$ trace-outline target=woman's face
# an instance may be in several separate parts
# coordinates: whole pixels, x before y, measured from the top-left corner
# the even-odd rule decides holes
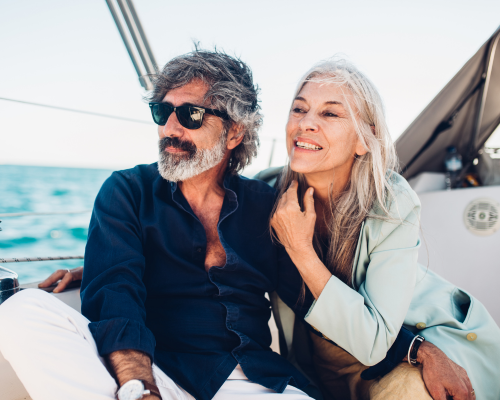
[[[308,82],[302,89],[294,100],[286,127],[287,139],[287,148],[292,170],[304,174],[312,174],[330,172],[350,174],[355,155],[362,155],[367,152],[357,137],[352,117],[348,112],[345,101],[352,101],[351,95],[344,96],[340,87],[334,84],[324,84]]]

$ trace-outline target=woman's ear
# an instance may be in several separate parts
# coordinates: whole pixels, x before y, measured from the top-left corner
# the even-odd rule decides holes
[[[233,123],[229,131],[227,139],[227,150],[231,150],[237,147],[242,141],[244,137],[243,125],[238,125]]]
[[[365,155],[368,151],[359,139],[358,138],[357,143],[355,149],[355,151],[356,155],[360,156]]]
[[[358,136],[356,140],[355,153],[356,155],[360,156],[365,155],[368,151],[363,143]],[[372,128],[372,131],[374,131],[374,127],[370,127]]]
[[[368,151],[359,139],[358,137],[355,150],[356,155],[361,156],[367,153]],[[375,136],[375,126],[370,126],[372,132]]]

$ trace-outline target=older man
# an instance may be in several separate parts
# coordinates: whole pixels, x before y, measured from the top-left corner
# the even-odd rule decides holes
[[[113,399],[126,400],[149,399],[267,399],[279,396],[284,400],[309,398],[302,390],[310,383],[296,368],[270,349],[271,338],[268,324],[270,309],[264,293],[276,291],[303,318],[311,299],[297,305],[302,283],[298,273],[284,251],[273,245],[268,230],[268,220],[275,198],[274,190],[263,182],[242,178],[238,174],[256,155],[261,117],[250,69],[240,61],[219,52],[196,51],[170,61],[157,78],[150,105],[159,133],[159,162],[113,173],[97,196],[89,230],[82,287],[82,316],[43,291],[27,290],[15,295],[0,307],[0,325],[10,324],[11,329],[0,332],[0,349],[13,366],[33,399]],[[400,362],[412,337],[398,337],[395,356]]]

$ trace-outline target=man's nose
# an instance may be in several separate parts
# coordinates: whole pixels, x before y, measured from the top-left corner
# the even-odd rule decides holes
[[[160,136],[163,137],[179,137],[183,136],[184,132],[184,129],[180,124],[178,120],[175,112],[172,112],[164,126],[159,126]]]

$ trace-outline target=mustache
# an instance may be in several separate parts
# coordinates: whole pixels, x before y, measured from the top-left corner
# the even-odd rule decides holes
[[[164,152],[166,147],[171,147],[186,151],[192,154],[196,153],[197,149],[196,145],[194,143],[187,141],[183,141],[176,137],[165,137],[159,140],[160,153]]]

